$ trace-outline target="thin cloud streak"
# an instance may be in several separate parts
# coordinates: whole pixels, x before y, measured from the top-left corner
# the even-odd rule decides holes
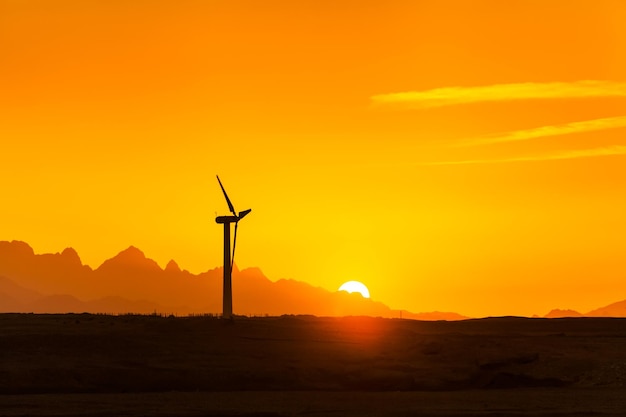
[[[374,105],[395,106],[406,108],[423,109],[471,103],[484,102],[541,99],[585,98],[594,97],[626,97],[626,82],[620,82],[596,80],[581,80],[583,81],[567,82],[537,83],[530,82],[526,83],[498,84],[487,86],[461,87],[447,87],[421,91],[414,91],[375,95],[370,98]]]
[[[419,164],[422,165],[434,166],[441,165],[457,165],[480,164],[496,164],[516,162],[532,162],[573,159],[608,156],[622,156],[626,155],[626,146],[620,145],[613,146],[581,150],[565,151],[535,156],[509,158],[488,160],[475,160],[453,161],[434,162]]]
[[[617,128],[626,127],[626,116],[618,116],[620,117],[605,118],[589,120],[558,125],[552,125],[529,129],[514,131],[503,134],[499,136],[474,138],[460,141],[452,145],[455,147],[463,147],[485,145],[528,140],[538,138],[596,131]]]

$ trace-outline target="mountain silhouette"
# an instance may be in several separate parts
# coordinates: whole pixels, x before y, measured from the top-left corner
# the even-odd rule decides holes
[[[543,317],[548,318],[554,318],[577,317],[626,317],[626,300],[622,300],[603,307],[598,308],[583,314],[576,311],[567,309],[565,310],[556,309],[551,311]]]
[[[196,275],[181,269],[173,259],[163,269],[135,246],[130,246],[94,269],[82,264],[78,253],[69,247],[60,253],[37,255],[27,243],[16,241],[0,242],[0,312],[86,312],[119,314],[128,313],[150,313],[156,311],[167,314],[217,314],[221,311],[222,295],[222,268],[216,268]],[[333,292],[291,279],[282,279],[275,282],[270,281],[259,268],[238,269],[236,264],[233,269],[234,308],[237,315],[257,315],[307,314],[323,316],[367,315],[372,316],[418,318],[429,320],[456,320],[466,318],[454,313],[428,313],[423,315],[394,310],[382,303],[344,292]]]
[[[554,309],[544,316],[546,318],[564,318],[579,317],[583,317],[583,314],[574,310],[568,309]]]
[[[595,317],[626,317],[626,300],[616,302],[604,307],[599,308],[591,311],[586,314],[586,316]]]
[[[138,271],[148,271],[152,272],[161,271],[161,269],[155,261],[146,257],[144,253],[134,246],[130,246],[112,258],[105,261],[103,263],[100,267],[96,269],[96,272],[103,272],[108,273],[113,272],[134,273]]]
[[[167,314],[220,314],[222,306],[222,268],[216,268],[196,275],[181,269],[173,259],[163,269],[138,248],[131,246],[104,262],[96,269],[83,265],[77,252],[70,247],[56,254],[36,254],[28,244],[18,241],[0,241],[0,312],[46,312],[51,313],[84,312],[120,314],[127,313],[150,313],[156,311]],[[391,309],[383,303],[345,292],[334,292],[292,279],[269,280],[259,268],[238,269],[236,264],[233,269],[233,303],[235,313],[243,315],[266,315],[305,314],[321,316],[337,316],[360,315],[427,320],[459,320],[468,318],[457,313],[439,312],[415,313]],[[626,300],[589,312],[585,316],[626,317]],[[553,310],[545,317],[576,317],[581,314],[571,310]]]
[[[75,250],[68,248],[61,253],[37,255],[29,245],[23,242],[17,241],[10,242],[0,241],[0,275],[11,279],[17,284],[24,288],[33,290],[45,295],[64,293],[71,293],[82,297],[93,298],[91,294],[92,290],[90,277],[92,272],[91,268],[82,264],[78,255]]]
[[[164,270],[167,272],[172,273],[179,273],[182,271],[181,270],[177,263],[176,263],[173,259],[169,261]]]

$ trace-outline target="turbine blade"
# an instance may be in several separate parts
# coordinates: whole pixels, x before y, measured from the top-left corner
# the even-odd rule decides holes
[[[238,216],[238,220],[240,220],[244,217],[251,212],[251,209],[246,209],[248,210],[240,211]]]
[[[224,195],[229,208],[235,217],[237,217],[237,214],[221,182],[218,175],[216,175],[218,182]]]
[[[238,223],[239,222],[235,222],[234,234],[233,243],[232,253],[230,269],[232,275],[232,273],[234,265],[235,253],[237,237]]]

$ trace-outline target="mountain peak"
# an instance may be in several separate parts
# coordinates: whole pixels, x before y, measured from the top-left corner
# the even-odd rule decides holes
[[[14,240],[10,242],[6,241],[0,241],[0,249],[3,252],[7,252],[13,254],[13,255],[30,256],[34,255],[34,251],[31,246],[29,246],[26,242]]]
[[[554,309],[544,316],[546,318],[563,318],[580,317],[584,316],[581,313],[574,310],[568,309]]]
[[[129,259],[146,259],[145,254],[141,250],[136,247],[132,245],[126,249],[118,253],[119,254],[115,257],[123,257]]]
[[[75,264],[82,265],[81,259],[80,258],[76,250],[70,247],[68,247],[62,251],[61,256],[70,263]]]
[[[169,261],[165,268],[165,271],[168,272],[181,272],[181,270],[178,264],[173,260],[173,259]]]
[[[103,263],[97,270],[114,268],[115,269],[122,269],[126,268],[135,269],[158,270],[162,270],[155,261],[146,257],[144,253],[139,249],[132,245],[120,252],[114,257],[103,262]]]

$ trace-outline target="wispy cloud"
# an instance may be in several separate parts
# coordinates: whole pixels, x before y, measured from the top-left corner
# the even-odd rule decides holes
[[[474,146],[508,142],[523,141],[538,138],[596,131],[617,128],[626,127],[626,116],[618,116],[620,117],[603,118],[557,125],[542,126],[537,128],[514,131],[494,136],[490,136],[467,139],[457,142],[452,146]]]
[[[433,162],[421,164],[422,165],[455,165],[478,164],[492,164],[516,162],[524,162],[543,161],[560,160],[584,158],[607,156],[622,156],[626,155],[626,146],[620,145],[612,146],[588,149],[564,151],[533,156],[483,160],[469,160],[453,161]]]
[[[497,84],[488,86],[460,87],[449,87],[420,91],[414,91],[375,95],[370,98],[375,105],[396,106],[419,109],[465,104],[469,103],[518,100],[599,97],[626,97],[626,82],[622,82],[595,80],[574,81],[576,82],[524,83]]]

